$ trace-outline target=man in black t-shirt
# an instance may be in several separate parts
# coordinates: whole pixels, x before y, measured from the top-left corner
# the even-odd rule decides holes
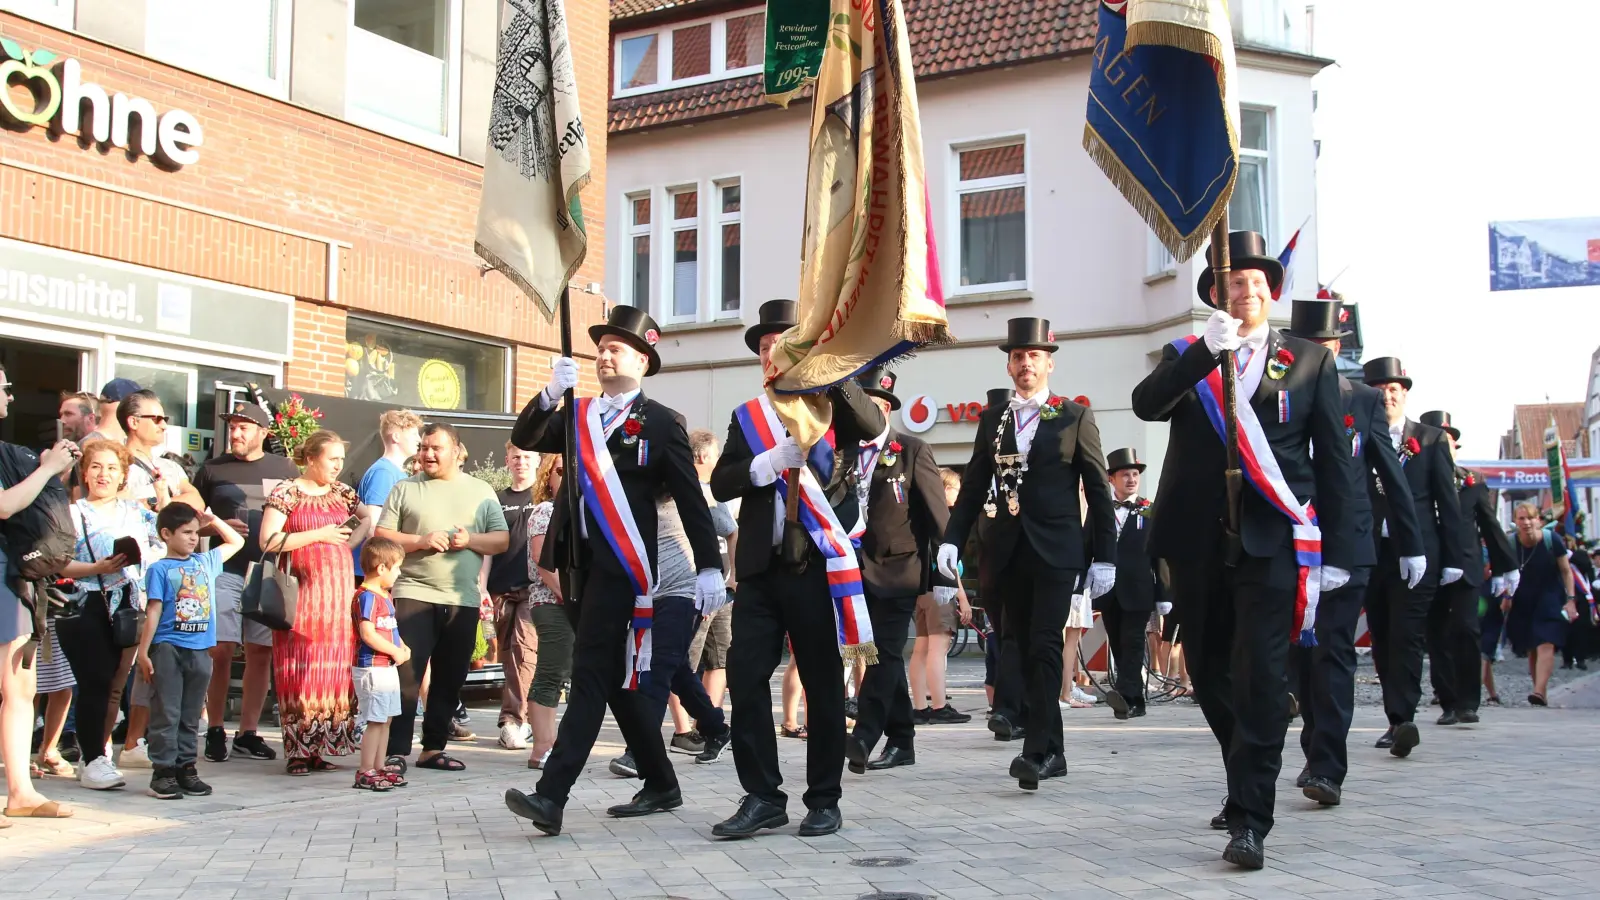
[[[241,642],[245,648],[245,663],[239,731],[234,736],[233,751],[256,759],[275,760],[276,754],[257,733],[272,663],[272,631],[264,625],[241,617],[241,599],[250,565],[262,557],[259,541],[262,511],[268,495],[277,482],[297,478],[300,470],[285,457],[265,453],[263,449],[269,426],[266,412],[254,404],[240,403],[226,416],[229,453],[206,460],[192,481],[210,511],[247,539],[244,548],[227,561],[215,584],[217,643],[212,652],[212,675],[206,702],[207,730],[205,756],[215,763],[230,758],[224,723],[233,659]]]
[[[504,677],[499,743],[505,749],[527,749],[532,736],[526,717],[527,700],[535,669],[536,634],[528,601],[531,582],[529,567],[529,521],[533,508],[533,490],[540,455],[506,444],[506,464],[512,479],[510,488],[497,494],[511,535],[509,549],[490,559],[487,587],[495,606],[495,631]]]

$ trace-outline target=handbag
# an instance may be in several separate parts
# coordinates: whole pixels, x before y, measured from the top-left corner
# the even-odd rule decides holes
[[[137,646],[140,642],[146,618],[145,612],[133,607],[131,591],[124,590],[124,600],[109,617],[112,643],[118,650]],[[91,564],[98,562],[92,548],[91,532],[85,515],[79,510],[85,536],[85,546],[89,554]],[[97,577],[100,593],[110,607],[111,595],[106,591],[102,575]]]
[[[269,546],[259,562],[252,563],[241,602],[241,612],[243,616],[277,631],[288,631],[294,628],[300,587],[298,579],[293,573],[284,547],[288,537],[287,531],[278,534],[278,550],[274,551]],[[281,558],[286,564],[280,566]]]

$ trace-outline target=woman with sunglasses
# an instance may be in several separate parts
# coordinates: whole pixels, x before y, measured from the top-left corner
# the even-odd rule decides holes
[[[528,720],[533,738],[528,766],[540,770],[554,745],[557,729],[556,714],[563,683],[570,677],[574,638],[572,622],[563,606],[562,588],[556,572],[539,567],[539,562],[553,511],[553,500],[562,486],[563,462],[561,454],[547,454],[542,459],[533,488],[534,507],[529,520],[529,565],[532,582],[527,603],[537,636],[536,667],[529,698]]]

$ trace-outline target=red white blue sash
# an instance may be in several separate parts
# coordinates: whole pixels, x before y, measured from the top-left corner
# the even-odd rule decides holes
[[[651,636],[654,582],[646,545],[639,531],[606,441],[625,418],[620,412],[610,417],[609,427],[604,423],[594,398],[577,399],[577,457],[579,482],[586,507],[592,512],[606,541],[628,577],[635,593],[633,617],[626,643],[625,689],[635,690],[649,671],[652,651]]]
[[[828,441],[819,441],[809,452],[809,465],[801,469],[798,518],[825,559],[841,654],[846,661],[861,658],[876,663],[876,652],[854,543],[839,521],[824,492],[813,468],[825,479],[830,478],[834,463],[833,447]],[[759,453],[772,449],[785,430],[765,394],[736,408],[735,417],[752,452]],[[787,501],[787,479],[781,475],[775,483],[780,501]]]
[[[1290,519],[1299,571],[1297,595],[1292,639],[1300,646],[1315,646],[1314,623],[1321,588],[1321,539],[1315,511],[1311,504],[1301,504],[1285,480],[1258,418],[1247,399],[1235,404],[1240,463],[1244,478],[1269,504]],[[1219,437],[1225,438],[1225,422],[1222,406],[1223,386],[1220,368],[1215,368],[1194,387],[1201,404]],[[1198,339],[1196,335],[1175,340],[1172,345],[1180,354]],[[1258,351],[1250,361],[1250,365],[1265,364],[1267,353]]]

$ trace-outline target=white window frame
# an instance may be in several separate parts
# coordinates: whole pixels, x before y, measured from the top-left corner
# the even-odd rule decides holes
[[[652,296],[655,292],[656,279],[652,276],[647,283],[647,296],[639,297],[634,294],[635,270],[634,242],[641,236],[649,240],[652,265],[657,258],[656,250],[657,242],[654,232],[658,202],[652,189],[642,189],[623,193],[623,220],[626,224],[627,241],[622,258],[622,283],[620,293],[622,302],[648,312],[655,309]],[[651,208],[651,222],[641,225],[634,222],[634,203],[641,199],[649,200]]]
[[[731,70],[726,68],[726,28],[728,20],[765,12],[764,6],[752,6],[722,14],[666,23],[656,28],[639,30],[616,35],[613,39],[613,97],[624,97],[719,81],[762,72],[763,62]],[[705,75],[675,80],[671,79],[674,31],[707,23],[711,23],[711,70]],[[623,89],[622,44],[626,40],[655,35],[658,43],[657,64],[657,80],[653,84]]]
[[[947,295],[955,296],[1031,289],[1031,274],[1036,259],[1033,251],[1034,209],[1029,173],[1033,171],[1031,134],[1027,129],[1003,134],[956,141],[949,144],[947,181],[948,187],[947,232],[951,237],[947,244],[944,279]],[[961,199],[962,195],[1016,187],[1023,187],[1025,208],[1024,278],[1014,281],[969,285],[961,284]],[[960,177],[960,153],[1014,144],[1020,142],[1023,147],[1023,173],[963,182]]]
[[[1145,280],[1147,284],[1168,278],[1177,277],[1177,264],[1175,258],[1153,232],[1147,229],[1147,260]]]
[[[0,9],[63,30],[74,30],[75,24],[76,0],[62,0],[58,3],[51,3],[46,0],[3,0],[0,4]]]
[[[1275,143],[1276,110],[1271,107],[1247,105],[1241,107],[1241,121],[1245,111],[1263,114],[1266,118],[1266,150],[1249,149],[1242,146],[1242,133],[1239,153],[1241,158],[1260,160],[1260,167],[1263,177],[1261,196],[1261,219],[1264,230],[1263,236],[1269,247],[1275,246],[1274,237],[1277,231],[1277,224],[1274,218],[1275,207],[1274,196],[1276,180],[1273,168],[1272,153]]]
[[[707,265],[703,227],[706,217],[701,214],[704,208],[705,185],[695,182],[672,185],[665,189],[665,201],[661,207],[667,214],[661,221],[662,240],[657,244],[667,248],[657,265],[658,271],[662,273],[659,312],[654,318],[663,325],[698,322],[707,304],[706,288],[708,281],[705,276]],[[695,310],[687,315],[676,313],[676,236],[682,232],[693,232],[696,238],[695,283]],[[696,196],[696,215],[691,218],[676,218],[675,196],[692,191]],[[656,215],[652,209],[652,222],[656,222]]]
[[[743,250],[745,234],[742,227],[742,212],[745,200],[744,186],[740,177],[727,177],[710,181],[716,206],[710,227],[712,240],[711,246],[715,248],[714,259],[710,260],[711,276],[705,307],[708,320],[741,320],[743,315],[744,287],[744,267]],[[724,284],[723,259],[723,229],[729,225],[738,225],[740,229],[739,263],[739,306],[732,310],[723,310],[721,303]],[[736,186],[740,192],[740,210],[735,212],[724,212],[722,190]]]
[[[243,76],[236,72],[214,70],[202,63],[190,61],[179,45],[164,46],[150,39],[160,32],[153,8],[146,6],[146,47],[152,55],[206,77],[278,99],[287,99],[289,95],[294,0],[275,0],[272,43],[273,49],[273,77],[259,77]]]
[[[460,155],[463,18],[463,0],[448,0],[445,73],[446,130],[444,134],[430,132],[347,103],[344,118],[350,123],[443,153],[454,156]],[[355,24],[356,1],[348,2],[347,28],[352,32],[359,27]],[[353,67],[346,66],[346,86],[361,74]]]

